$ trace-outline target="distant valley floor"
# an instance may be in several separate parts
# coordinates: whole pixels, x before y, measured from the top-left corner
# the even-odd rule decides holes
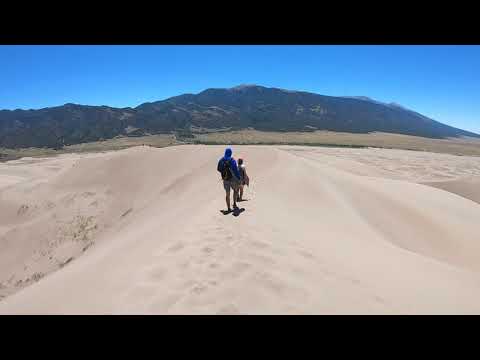
[[[37,157],[52,156],[64,153],[105,152],[103,151],[119,150],[135,146],[143,145],[155,147],[163,147],[176,145],[189,144],[222,145],[220,144],[239,145],[253,144],[258,145],[297,145],[358,148],[369,147],[434,152],[463,156],[480,156],[480,140],[471,138],[434,139],[405,135],[386,133],[379,133],[360,134],[323,131],[305,132],[268,132],[253,130],[242,130],[238,131],[232,131],[193,133],[189,136],[170,134],[164,134],[136,137],[120,137],[108,140],[67,146],[59,150],[44,148],[0,149],[0,161],[6,161],[26,157]]]

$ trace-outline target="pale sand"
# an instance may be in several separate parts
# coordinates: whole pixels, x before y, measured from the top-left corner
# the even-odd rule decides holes
[[[246,191],[245,211],[236,217],[219,213],[225,208],[223,188],[215,169],[223,150],[222,146],[179,146],[160,149],[141,147],[101,154],[64,155],[47,159],[25,159],[0,164],[0,296],[6,296],[0,303],[1,314],[288,314],[480,314],[480,249],[478,189],[475,185],[480,180],[480,158],[394,150],[251,146],[233,147],[235,156],[244,155],[252,184]],[[445,188],[451,192],[420,184],[422,182]]]

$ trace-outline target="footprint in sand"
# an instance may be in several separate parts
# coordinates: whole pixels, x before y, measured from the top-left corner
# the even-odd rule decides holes
[[[85,252],[89,247],[93,245],[93,242],[90,243],[86,245],[86,246],[82,248],[82,252]]]
[[[198,284],[194,286],[191,291],[193,293],[199,295],[207,291],[208,289],[209,288],[205,285],[201,284]]]
[[[210,254],[214,252],[214,249],[211,247],[207,247],[209,246],[205,247],[201,250],[205,253],[208,254]]]
[[[23,215],[28,211],[29,207],[28,205],[24,204],[22,205],[21,205],[17,212],[17,215],[21,216],[22,215]]]
[[[121,217],[125,217],[127,215],[134,210],[131,208],[130,208],[124,212],[121,216]]]
[[[45,208],[50,209],[56,208],[54,207],[57,205],[54,205],[56,204],[50,201],[49,201],[45,204]]]
[[[309,259],[314,259],[314,256],[312,254],[302,250],[297,252],[303,257]]]
[[[184,248],[184,244],[180,242],[176,244],[167,249],[167,252],[172,253],[177,252]]]
[[[32,275],[31,279],[36,282],[37,281],[44,277],[45,275],[45,274],[40,272],[36,272]]]
[[[383,305],[386,305],[387,303],[385,299],[379,296],[375,295],[374,296],[373,298],[375,302]]]
[[[254,240],[250,242],[253,247],[260,249],[266,249],[270,247],[270,245],[266,243]]]
[[[164,279],[168,271],[164,268],[157,268],[150,272],[149,276],[152,280],[157,281]]]

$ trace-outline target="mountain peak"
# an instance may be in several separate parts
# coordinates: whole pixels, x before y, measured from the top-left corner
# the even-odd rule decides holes
[[[343,98],[346,98],[360,100],[371,102],[380,103],[380,102],[369,97],[365,96],[343,96]]]
[[[389,105],[392,106],[403,109],[408,110],[408,109],[400,104],[394,102],[390,102]]]
[[[253,88],[261,88],[263,87],[255,84],[241,84],[239,85],[231,88],[228,90],[241,90]]]

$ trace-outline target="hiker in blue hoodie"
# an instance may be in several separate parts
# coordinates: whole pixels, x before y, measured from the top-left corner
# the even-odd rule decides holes
[[[240,182],[240,174],[235,160],[232,156],[232,151],[229,147],[225,151],[225,155],[220,159],[217,166],[217,170],[221,173],[224,188],[226,192],[226,202],[228,210],[226,211],[231,212],[232,210],[230,206],[230,189],[233,189],[233,207],[235,210],[238,209],[236,202],[238,197],[238,193]]]

